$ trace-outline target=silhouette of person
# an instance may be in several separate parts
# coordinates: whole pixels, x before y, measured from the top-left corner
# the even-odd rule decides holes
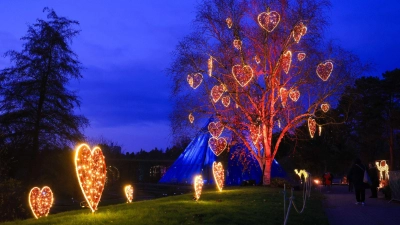
[[[356,158],[353,165],[350,170],[349,175],[350,179],[353,181],[356,199],[356,204],[361,204],[363,207],[365,204],[365,192],[366,184],[363,182],[364,174],[367,168],[362,164],[360,159]]]
[[[379,172],[374,163],[369,163],[369,168],[368,173],[370,177],[371,181],[370,189],[372,194],[371,194],[370,198],[377,198],[377,189],[379,185],[379,178],[378,174]]]

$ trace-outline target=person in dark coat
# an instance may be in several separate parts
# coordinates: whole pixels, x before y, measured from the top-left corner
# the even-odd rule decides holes
[[[379,185],[379,178],[378,174],[379,172],[374,163],[369,163],[369,168],[368,173],[371,180],[371,185],[370,185],[372,196],[371,194],[370,198],[377,198],[377,189]]]
[[[360,159],[356,158],[353,165],[350,170],[349,175],[349,176],[352,181],[354,187],[356,198],[356,204],[360,204],[364,206],[365,204],[365,191],[366,185],[363,181],[364,175],[364,173],[367,168],[362,164]]]

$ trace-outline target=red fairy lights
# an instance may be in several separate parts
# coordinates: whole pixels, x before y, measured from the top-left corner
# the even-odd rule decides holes
[[[221,85],[215,85],[211,90],[211,94],[212,100],[216,103],[221,98],[223,94],[226,90],[226,88],[224,84],[219,84]]]
[[[233,41],[233,45],[237,50],[241,50],[242,45],[242,41],[237,39]]]
[[[224,106],[227,107],[230,105],[230,96],[225,96],[223,97],[222,97],[221,101]]]
[[[188,117],[190,123],[193,123],[194,119],[194,117],[191,112]]]
[[[261,128],[260,126],[252,125],[250,127],[250,136],[254,145],[256,145],[258,143],[261,136]]]
[[[218,138],[222,133],[224,129],[224,125],[219,121],[217,122],[210,122],[208,126],[208,129],[210,133],[212,136],[213,137]]]
[[[308,127],[311,138],[313,138],[315,134],[316,130],[316,122],[314,118],[313,120],[310,116],[308,119]]]
[[[257,18],[259,25],[264,29],[269,32],[272,32],[277,26],[280,21],[280,15],[276,11],[273,11],[269,12],[264,12],[259,14]]]
[[[212,167],[214,179],[218,189],[219,189],[220,193],[221,192],[224,186],[224,183],[225,179],[223,165],[222,166],[221,162],[213,162],[213,166]]]
[[[332,61],[326,61],[322,63],[320,63],[317,67],[316,72],[319,77],[324,81],[327,81],[331,74],[333,70],[333,65]]]
[[[130,185],[126,185],[124,189],[127,200],[127,203],[131,203],[133,199],[133,195],[134,191],[133,187]]]
[[[321,110],[325,113],[330,109],[330,105],[328,103],[324,103],[322,104],[321,105]]]
[[[53,194],[49,186],[45,186],[41,189],[37,187],[32,188],[29,193],[29,204],[33,214],[36,219],[41,218],[39,217],[47,216],[49,212],[53,202]]]
[[[233,76],[238,83],[243,87],[247,85],[249,83],[253,76],[253,71],[251,67],[246,65],[244,66],[238,65],[236,65],[232,67],[232,72]]]
[[[212,137],[211,137],[208,142],[210,148],[215,155],[218,156],[224,151],[227,146],[227,142],[225,138],[221,137],[220,138]]]
[[[307,31],[307,27],[301,22],[295,26],[293,30],[293,37],[296,43],[300,43],[299,42],[301,38],[301,37],[305,35]]]
[[[212,75],[213,65],[213,59],[210,55],[210,58],[208,60],[208,74],[211,78]]]
[[[96,147],[91,151],[89,146],[85,144],[81,144],[76,148],[75,163],[76,171],[79,183],[83,194],[90,209],[94,212],[97,208],[99,202],[103,191],[106,178],[106,166],[105,159],[100,148]]]
[[[302,53],[298,53],[297,56],[298,61],[303,61],[305,59],[306,55],[306,53],[300,52]]]
[[[201,175],[197,175],[196,177],[195,175],[194,182],[195,195],[194,197],[196,201],[199,200],[202,192],[203,184],[204,184],[203,179]]]
[[[282,68],[286,74],[288,74],[290,69],[292,58],[292,52],[288,50],[289,51],[287,51],[283,54],[282,61]]]
[[[300,92],[297,90],[295,90],[291,89],[289,93],[289,96],[292,101],[297,102],[297,100],[298,100],[300,96]]]
[[[233,24],[232,19],[228,17],[226,20],[226,23],[229,29],[231,28]]]
[[[282,87],[280,89],[280,96],[283,108],[284,107],[285,107],[287,102],[288,92],[286,88]]]
[[[187,76],[187,80],[190,86],[194,89],[195,89],[202,83],[203,79],[203,78],[202,74],[198,73],[192,73]]]

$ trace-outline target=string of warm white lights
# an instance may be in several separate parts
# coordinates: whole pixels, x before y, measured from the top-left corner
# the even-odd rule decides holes
[[[32,188],[29,193],[29,204],[33,214],[36,219],[41,218],[39,217],[47,216],[49,212],[54,200],[53,198],[53,194],[49,186],[45,186],[41,189],[37,187]]]
[[[212,165],[213,171],[213,173],[214,179],[216,183],[217,187],[220,190],[218,191],[222,191],[224,184],[225,179],[223,166],[221,162],[213,162],[213,167]]]
[[[203,184],[204,184],[203,179],[201,175],[197,175],[196,177],[195,175],[194,182],[195,195],[194,197],[196,201],[199,200],[202,192]]]

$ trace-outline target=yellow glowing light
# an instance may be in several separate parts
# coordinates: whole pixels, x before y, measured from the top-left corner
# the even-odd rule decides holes
[[[302,52],[297,54],[297,58],[299,61],[303,61],[305,59],[306,55],[307,54]]]
[[[301,178],[302,176],[303,175],[305,179],[307,179],[309,175],[309,174],[306,170],[302,170],[298,171],[298,169],[296,169],[294,170],[297,175]]]
[[[319,77],[324,81],[327,81],[331,74],[333,70],[333,62],[328,60],[322,63],[320,63],[317,67],[316,72]]]
[[[29,193],[29,204],[33,214],[36,219],[41,218],[39,217],[47,216],[53,203],[53,194],[49,186],[45,186],[41,189],[37,187],[32,188]]]
[[[261,126],[253,125],[251,125],[250,128],[250,136],[254,145],[256,145],[258,142],[261,136]]]
[[[230,105],[230,96],[225,96],[223,97],[222,97],[221,101],[224,106],[227,107]]]
[[[187,80],[190,86],[194,89],[195,89],[202,83],[203,79],[203,78],[202,74],[198,73],[192,73],[187,76]]]
[[[208,142],[210,148],[215,155],[218,156],[225,150],[227,146],[227,142],[225,138],[223,137],[218,138],[214,137],[211,137]]]
[[[88,205],[93,213],[97,208],[98,204],[100,201],[102,193],[103,192],[106,179],[106,167],[105,158],[100,148],[95,146],[92,151],[87,144],[81,144],[76,148],[75,163],[76,171],[78,180],[83,194],[85,198]]]
[[[308,127],[311,138],[313,138],[316,131],[316,122],[314,118],[313,120],[310,116],[308,119]]]
[[[330,108],[330,105],[328,103],[325,103],[321,104],[321,107],[322,111],[326,113]]]
[[[134,191],[133,187],[130,185],[126,185],[124,189],[128,204],[129,203],[131,203],[133,199],[133,195]]]
[[[232,67],[232,72],[233,76],[238,83],[243,87],[247,85],[249,83],[253,76],[253,71],[251,67],[246,65],[244,66],[238,65],[236,65]]]
[[[288,92],[286,88],[282,87],[280,89],[280,96],[283,108],[284,107],[285,107],[287,102]]]
[[[214,179],[217,185],[217,189],[218,187],[219,191],[223,191],[222,190],[224,186],[224,183],[225,179],[223,165],[222,166],[221,162],[213,162],[213,167],[212,165]]]
[[[293,37],[296,43],[300,43],[299,42],[301,38],[301,37],[305,35],[307,31],[307,27],[301,22],[295,26],[293,30]]]
[[[208,74],[211,78],[212,75],[213,65],[213,59],[210,55],[210,58],[208,60]]]
[[[314,183],[316,183],[317,185],[321,182],[317,179],[314,179]]]
[[[233,24],[232,19],[228,17],[226,20],[227,25],[229,29],[231,28]]]
[[[376,162],[377,169],[380,171],[380,178],[378,179],[382,180],[383,178],[383,174],[385,174],[385,179],[388,180],[389,178],[389,167],[386,161],[387,160],[383,160],[379,162]]]
[[[264,29],[269,32],[271,32],[276,28],[279,23],[280,19],[280,15],[279,13],[275,11],[270,11],[272,12],[264,12],[259,14],[257,18],[259,25]]]
[[[208,126],[208,129],[210,133],[212,136],[213,137],[218,138],[222,133],[224,129],[224,125],[219,121],[217,122],[210,122]]]
[[[221,85],[215,85],[211,90],[211,94],[212,100],[216,103],[221,98],[223,94],[226,90],[226,88],[224,84],[219,84]]]
[[[242,41],[237,39],[233,41],[233,44],[236,49],[241,50],[242,45]]]
[[[259,56],[257,54],[254,58],[255,61],[258,65],[261,61],[261,60]]]
[[[291,89],[289,93],[289,96],[292,101],[297,102],[297,100],[298,100],[300,96],[300,92],[297,90]]]
[[[286,74],[288,74],[290,69],[292,58],[292,52],[288,50],[289,51],[287,51],[283,54],[282,61],[282,68]]]
[[[196,201],[199,200],[200,197],[202,192],[203,185],[204,183],[203,184],[203,179],[201,175],[197,175],[196,177],[195,175],[194,182],[195,196],[194,196]]]
[[[319,135],[320,136],[321,136],[322,130],[322,126],[318,125]]]
[[[188,117],[188,118],[191,124],[192,123],[194,122],[194,117],[191,112]]]

